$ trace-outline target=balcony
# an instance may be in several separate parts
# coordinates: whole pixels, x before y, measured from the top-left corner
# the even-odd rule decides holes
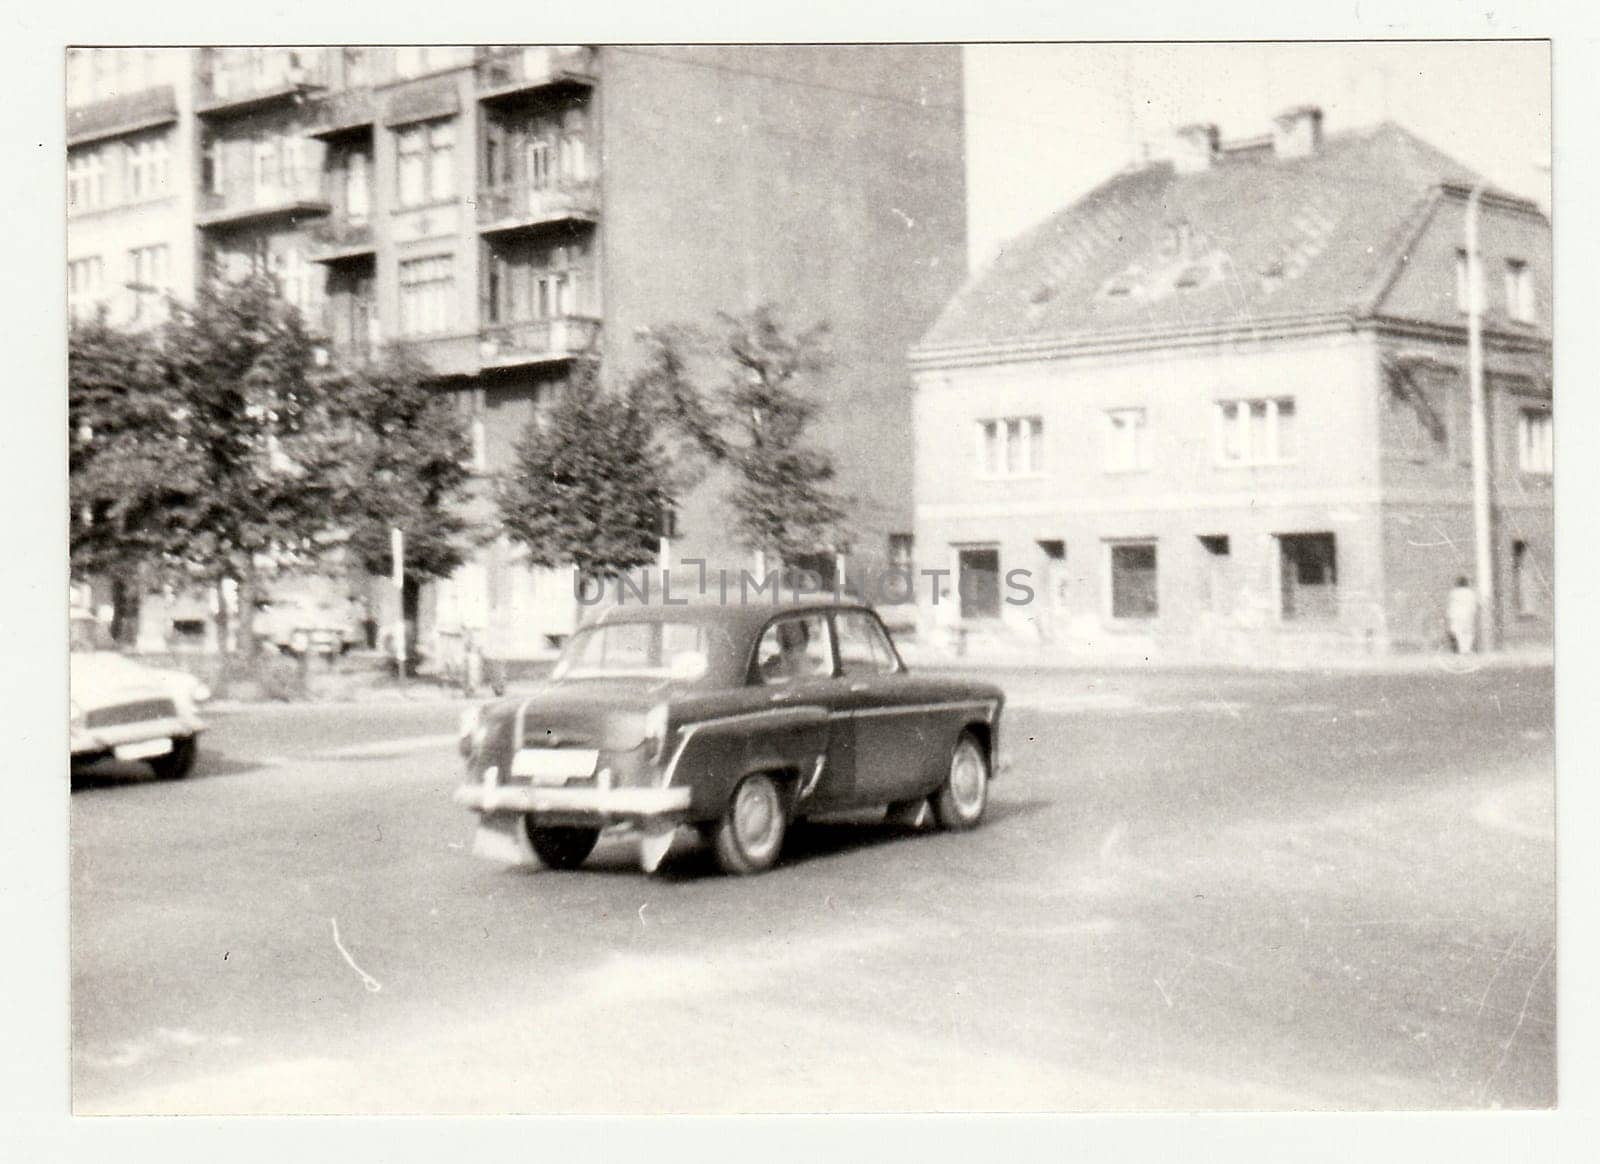
[[[310,257],[315,262],[335,262],[354,258],[367,257],[375,254],[375,237],[370,219],[354,221],[342,216],[333,216],[312,224],[307,233],[311,244]]]
[[[197,225],[203,228],[227,228],[325,216],[331,211],[330,202],[319,181],[309,178],[295,183],[273,186],[260,186],[244,183],[229,184],[221,193],[205,192],[200,195]]]
[[[250,113],[281,104],[293,103],[322,88],[326,82],[317,57],[288,50],[249,49],[220,51],[237,55],[221,55],[215,50],[204,55],[196,93],[195,112],[202,117],[229,117]]]
[[[594,223],[599,218],[600,196],[598,182],[591,180],[580,182],[564,182],[538,188],[526,185],[504,186],[479,190],[477,201],[479,229],[484,234],[502,233],[528,229],[561,222],[579,222]]]
[[[483,368],[507,368],[559,362],[597,353],[601,321],[593,318],[571,316],[551,319],[514,322],[487,326],[481,332],[479,355]]]
[[[306,132],[312,137],[329,139],[363,130],[369,130],[375,125],[378,103],[371,88],[356,88],[328,93],[318,102],[311,118],[311,123]]]
[[[528,94],[547,87],[587,88],[593,86],[596,76],[596,60],[594,48],[587,46],[508,46],[486,51],[475,64],[479,101],[493,102]]]

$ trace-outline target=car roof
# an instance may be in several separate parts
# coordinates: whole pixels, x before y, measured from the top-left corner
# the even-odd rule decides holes
[[[827,594],[772,602],[753,597],[747,602],[692,601],[683,605],[635,604],[621,603],[605,607],[584,622],[584,626],[636,622],[701,622],[722,626],[733,632],[748,634],[755,632],[779,615],[834,611],[871,611],[865,603],[849,599],[836,600]]]

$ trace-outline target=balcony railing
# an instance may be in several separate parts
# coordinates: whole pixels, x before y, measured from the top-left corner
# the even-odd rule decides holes
[[[323,63],[315,53],[283,49],[238,49],[234,50],[212,50],[203,59],[196,98],[196,112],[202,115],[229,115],[296,98],[326,85]]]
[[[479,190],[477,201],[479,227],[486,232],[511,230],[564,221],[594,221],[599,217],[600,193],[597,181],[588,180],[579,182],[563,182],[541,187],[526,185],[492,187]]]
[[[594,353],[599,336],[600,320],[588,317],[569,316],[550,319],[513,322],[486,326],[481,332],[480,357],[484,367],[509,367],[571,359]]]
[[[378,102],[371,88],[353,88],[328,93],[317,103],[307,132],[313,137],[328,138],[353,131],[372,127],[375,122]]]
[[[352,220],[341,215],[334,215],[313,224],[307,232],[311,242],[313,259],[317,261],[333,261],[372,253],[375,247],[373,227],[370,219]]]
[[[596,61],[594,49],[588,46],[504,46],[486,51],[475,64],[480,98],[491,99],[514,95],[550,85],[593,85],[596,73]]]
[[[248,183],[231,183],[221,192],[203,192],[200,197],[198,224],[203,227],[238,225],[249,222],[281,218],[296,218],[326,215],[330,210],[330,202],[318,177],[308,177],[298,181],[279,185],[265,186]]]

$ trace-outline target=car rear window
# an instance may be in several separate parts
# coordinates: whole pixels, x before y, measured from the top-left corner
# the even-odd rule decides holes
[[[652,677],[691,680],[705,676],[712,653],[711,628],[697,623],[640,621],[616,623],[582,629],[572,636],[551,675],[556,679],[608,677]]]

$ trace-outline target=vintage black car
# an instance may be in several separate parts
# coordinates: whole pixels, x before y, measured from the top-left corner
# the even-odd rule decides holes
[[[618,827],[638,832],[642,867],[654,872],[680,826],[694,826],[713,847],[722,870],[743,875],[768,869],[778,860],[788,825],[798,818],[882,805],[908,823],[930,815],[943,829],[971,829],[983,816],[997,751],[1004,694],[992,685],[910,674],[877,615],[867,606],[826,600],[778,605],[614,606],[573,634],[546,684],[530,696],[501,699],[463,717],[460,740],[468,771],[455,800],[481,815],[475,852],[514,863],[537,858],[550,868],[571,869],[587,859],[603,830]]]

